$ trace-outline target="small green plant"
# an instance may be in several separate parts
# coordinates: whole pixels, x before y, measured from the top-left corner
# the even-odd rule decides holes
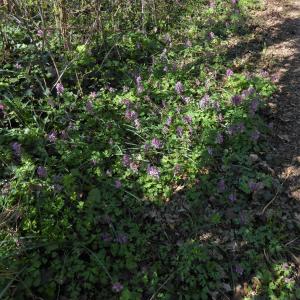
[[[227,39],[246,33],[247,10],[257,1],[173,1],[140,1],[103,1],[99,4],[85,1],[37,2],[19,2],[2,12],[6,22],[1,29],[2,65],[0,71],[0,201],[1,205],[0,294],[3,299],[29,299],[33,298],[56,299],[216,299],[225,296],[232,297],[235,283],[249,281],[254,273],[261,285],[252,285],[249,291],[279,300],[299,292],[291,268],[263,264],[266,253],[275,260],[284,253],[285,227],[276,216],[262,220],[253,211],[268,201],[267,196],[275,191],[273,178],[251,160],[251,154],[267,151],[266,137],[271,129],[260,114],[266,100],[276,90],[271,82],[259,74],[236,68],[225,52]],[[45,25],[58,24],[57,30]],[[265,266],[258,270],[259,262]]]

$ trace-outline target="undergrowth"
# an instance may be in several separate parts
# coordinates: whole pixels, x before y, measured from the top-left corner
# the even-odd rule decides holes
[[[261,116],[266,100],[275,90],[273,84],[261,73],[249,71],[246,66],[237,68],[226,53],[227,40],[250,33],[246,22],[250,9],[260,8],[257,1],[193,1],[173,3],[174,10],[159,11],[167,17],[155,21],[144,13],[141,30],[135,30],[140,19],[130,21],[124,15],[118,19],[117,29],[109,18],[99,37],[96,33],[84,40],[78,31],[68,46],[60,33],[45,30],[42,20],[34,14],[40,12],[34,0],[27,8],[33,19],[7,17],[0,44],[3,50],[0,83],[1,236],[0,261],[0,294],[3,299],[224,299],[234,296],[240,283],[244,285],[243,298],[248,299],[293,299],[298,292],[292,266],[286,263],[284,242],[288,240],[288,230],[277,215],[259,213],[278,190],[279,184],[258,163],[259,157],[269,150],[265,139],[272,128]],[[89,22],[85,14],[72,16],[72,24]],[[45,17],[49,7],[45,3]]]

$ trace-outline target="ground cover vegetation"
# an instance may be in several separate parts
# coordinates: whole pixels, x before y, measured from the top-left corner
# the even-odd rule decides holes
[[[289,238],[288,229],[278,216],[281,212],[263,210],[280,187],[260,159],[268,150],[266,139],[272,127],[262,116],[266,101],[276,89],[265,73],[235,63],[228,50],[230,38],[251,35],[251,28],[246,24],[251,10],[263,8],[261,2],[252,0],[180,1],[155,0],[73,1],[19,1],[3,1],[1,9],[0,130],[1,239],[0,258],[0,296],[6,299],[231,299],[243,284],[243,299],[294,299],[298,292],[293,266],[287,263],[284,244]]]

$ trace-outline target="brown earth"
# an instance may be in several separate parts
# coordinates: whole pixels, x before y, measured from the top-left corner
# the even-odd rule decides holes
[[[282,183],[283,190],[275,197],[268,207],[281,208],[286,211],[288,218],[293,218],[296,222],[300,224],[300,0],[265,0],[264,5],[265,9],[257,13],[253,19],[257,26],[256,33],[258,37],[252,41],[254,52],[251,56],[253,62],[259,70],[267,70],[271,79],[276,83],[278,89],[268,104],[271,113],[268,117],[274,125],[273,130],[272,146],[273,150],[266,155],[266,160],[269,166],[274,169],[276,174]],[[255,51],[255,47],[261,51]],[[259,43],[261,47],[257,46]]]
[[[274,119],[275,127],[273,144],[274,150],[270,158],[270,163],[274,168],[277,174],[284,182],[284,189],[289,199],[298,211],[300,208],[300,0],[282,1],[267,1],[267,13],[264,17],[265,23],[265,27],[270,27],[270,35],[267,39],[267,46],[264,54],[262,58],[262,63],[266,63],[270,62],[270,69],[277,82],[279,89],[270,105],[275,112]]]
[[[259,72],[263,71],[276,85],[278,89],[268,103],[269,108],[266,117],[272,126],[271,152],[264,155],[265,163],[273,175],[279,179],[281,188],[267,204],[261,207],[261,214],[267,214],[273,211],[282,212],[281,221],[286,224],[290,231],[287,235],[289,239],[285,245],[289,264],[294,266],[297,278],[300,279],[300,238],[299,234],[300,226],[300,0],[263,0],[264,9],[256,12],[251,23],[255,30],[253,35],[245,40],[233,41],[232,51],[236,58],[236,65],[249,65],[251,69]],[[240,285],[235,291],[234,299],[243,299],[245,292]]]

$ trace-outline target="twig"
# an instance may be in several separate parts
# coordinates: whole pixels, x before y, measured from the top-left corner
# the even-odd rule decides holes
[[[275,201],[279,193],[279,189],[278,189],[275,195],[269,203],[268,201],[268,203],[263,209],[261,212],[261,215],[263,215],[268,207]]]
[[[285,246],[287,246],[291,244],[300,238],[298,237],[286,243]]]
[[[271,201],[267,203],[267,204],[263,209],[261,212],[261,215],[263,215],[268,207],[275,201],[278,195],[281,190],[281,189],[278,188],[278,189],[275,195],[271,200]],[[281,188],[282,187],[284,183],[285,183],[288,178],[291,171],[289,169],[288,173],[285,178],[281,184]]]
[[[149,299],[150,300],[156,299],[155,298],[156,296],[159,292],[168,282],[172,277],[174,274],[174,273],[170,274],[169,276],[165,281],[158,289]]]

